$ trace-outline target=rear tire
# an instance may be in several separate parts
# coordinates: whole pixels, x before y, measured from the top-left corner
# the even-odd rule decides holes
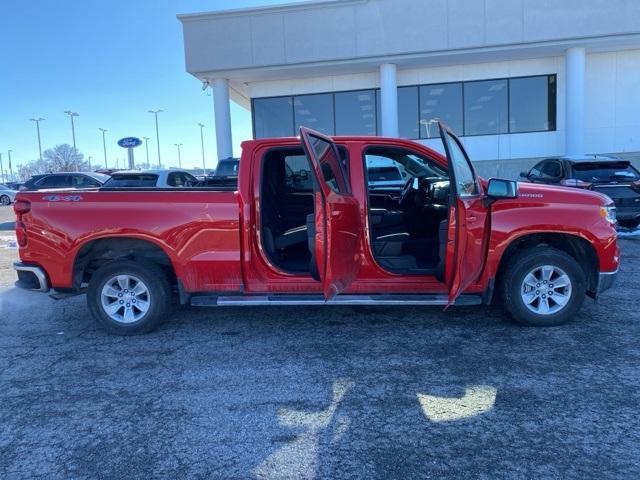
[[[101,326],[110,333],[121,335],[133,335],[147,333],[155,329],[170,315],[172,306],[172,291],[167,275],[158,265],[146,261],[114,260],[103,265],[92,275],[87,292],[87,304],[92,315]]]
[[[515,254],[509,261],[502,277],[500,285],[504,306],[513,319],[526,326],[553,326],[565,323],[581,308],[586,294],[586,283],[584,271],[575,259],[563,251],[548,247],[534,247]]]
[[[0,204],[4,206],[7,206],[11,204],[11,200],[9,196],[5,195],[2,195],[0,198]]]

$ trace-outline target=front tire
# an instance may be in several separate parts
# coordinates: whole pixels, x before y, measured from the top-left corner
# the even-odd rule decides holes
[[[92,275],[87,292],[87,304],[92,315],[103,328],[109,332],[120,335],[132,335],[150,332],[159,326],[171,312],[172,301],[171,288],[167,275],[160,267],[150,262],[125,260],[114,260],[103,265]]]
[[[9,196],[5,195],[2,195],[0,198],[0,204],[4,206],[7,206],[11,204],[11,200]]]
[[[553,326],[565,323],[581,308],[586,294],[586,283],[584,271],[575,259],[561,250],[547,247],[534,247],[516,254],[509,261],[501,280],[501,292],[505,308],[516,321],[527,326]]]

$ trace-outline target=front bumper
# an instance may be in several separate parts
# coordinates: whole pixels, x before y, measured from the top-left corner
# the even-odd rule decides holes
[[[607,290],[611,288],[614,284],[618,273],[618,269],[614,270],[616,271],[610,272],[600,272],[598,278],[598,282],[596,290],[596,296],[598,296]]]
[[[14,262],[14,268],[18,274],[18,279],[15,283],[15,286],[25,289],[41,292],[49,292],[50,287],[46,273],[40,266],[25,264],[21,262]]]

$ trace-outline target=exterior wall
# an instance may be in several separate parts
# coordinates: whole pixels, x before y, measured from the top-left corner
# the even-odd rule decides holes
[[[555,131],[544,132],[463,137],[463,142],[474,160],[496,160],[563,155],[565,146],[565,56],[424,68],[398,69],[398,86],[548,74],[557,73],[557,110]],[[640,151],[640,50],[624,50],[616,52],[587,54],[586,71],[586,98],[585,145],[587,153],[612,153]],[[379,88],[379,76],[377,72],[324,76],[248,83],[247,90],[251,98],[373,88]],[[419,140],[423,143],[437,149],[441,148],[439,140]]]
[[[193,73],[307,64],[313,62],[343,61],[356,62],[377,57],[469,49],[523,46],[536,43],[550,43],[568,39],[580,40],[611,35],[640,33],[640,2],[633,0],[338,0],[333,0],[178,16],[183,23],[187,70]]]

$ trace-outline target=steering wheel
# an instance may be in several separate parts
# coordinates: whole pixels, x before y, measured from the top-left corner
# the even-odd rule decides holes
[[[407,181],[403,187],[403,188],[398,199],[398,205],[401,206],[405,201],[409,193],[412,189],[413,181],[414,183],[414,178],[410,177]]]

